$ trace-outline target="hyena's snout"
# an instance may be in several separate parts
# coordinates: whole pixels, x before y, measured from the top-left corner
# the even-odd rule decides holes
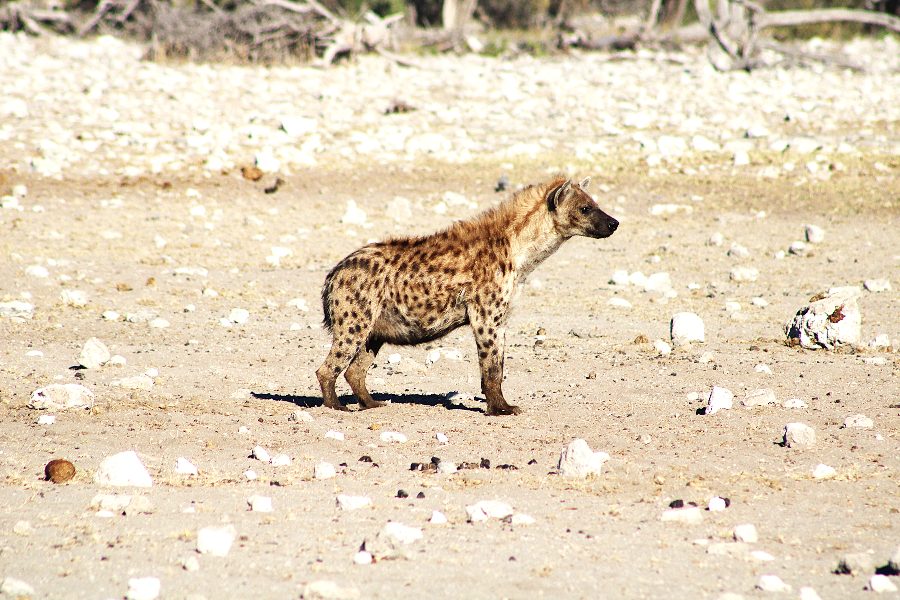
[[[617,229],[620,223],[616,219],[598,210],[597,213],[594,217],[589,235],[596,238],[605,238],[611,236]]]

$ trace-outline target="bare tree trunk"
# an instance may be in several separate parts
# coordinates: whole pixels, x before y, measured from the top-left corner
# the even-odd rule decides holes
[[[776,26],[792,26],[840,21],[849,21],[882,26],[900,33],[900,18],[888,14],[869,11],[845,9],[821,9],[808,11],[786,11],[760,14],[756,20],[756,28],[761,29]]]

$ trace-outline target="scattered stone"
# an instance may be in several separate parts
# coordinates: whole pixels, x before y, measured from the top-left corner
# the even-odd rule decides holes
[[[194,555],[185,556],[181,561],[182,568],[186,571],[191,572],[195,572],[200,570],[200,564],[198,558]]]
[[[632,303],[624,299],[618,298],[611,298],[607,301],[607,305],[615,307],[624,308],[632,308]]]
[[[708,510],[711,512],[719,512],[723,511],[728,507],[729,503],[723,498],[717,496],[712,498],[711,498],[708,504]]]
[[[244,476],[245,476],[247,480],[251,481],[257,479],[257,475],[255,471],[248,469],[248,470],[244,472]]]
[[[801,587],[798,591],[798,600],[822,600],[816,591],[811,587]]]
[[[517,513],[508,518],[508,520],[511,525],[530,525],[536,523],[535,519],[528,515],[523,513]]]
[[[270,463],[274,466],[290,466],[292,463],[292,459],[288,456],[284,454],[278,454],[271,458]]]
[[[898,546],[893,553],[890,558],[887,565],[888,569],[889,569],[896,573],[900,573],[900,546]]]
[[[726,312],[732,313],[736,312],[741,311],[741,306],[738,302],[730,301],[725,303],[725,308]]]
[[[751,304],[755,306],[763,308],[769,305],[768,301],[761,297],[755,297],[751,299]]]
[[[148,321],[148,326],[152,328],[166,328],[170,326],[170,322],[165,319],[159,317]]]
[[[452,474],[457,472],[457,467],[455,463],[449,461],[445,461],[441,460],[437,465],[437,474]]]
[[[757,280],[760,272],[756,269],[751,267],[735,267],[730,272],[730,279],[737,282],[753,282]]]
[[[499,519],[503,519],[512,515],[513,511],[512,507],[505,503],[498,501],[491,500],[489,501],[479,501],[474,505],[466,506],[466,511],[469,522],[482,522],[492,518]]]
[[[440,432],[438,432],[435,436],[438,442],[442,444],[446,444],[449,443],[449,439],[444,433]]]
[[[734,243],[728,251],[727,254],[729,257],[742,259],[749,257],[749,250],[745,247]]]
[[[76,468],[72,463],[64,459],[54,459],[47,463],[45,467],[45,480],[57,483],[64,483],[70,481],[76,475]]]
[[[152,487],[152,478],[138,457],[135,451],[125,451],[106,458],[101,462],[93,478],[94,483],[99,485],[122,486]]]
[[[355,564],[364,565],[371,564],[374,559],[373,555],[369,552],[364,550],[359,550],[353,557],[353,561]]]
[[[767,406],[777,404],[777,400],[773,391],[766,389],[758,389],[753,391],[748,392],[742,403],[745,407]]]
[[[888,576],[881,574],[875,574],[870,577],[868,584],[868,589],[877,593],[884,593],[897,592],[898,588],[890,579]]]
[[[292,412],[288,419],[289,421],[302,422],[313,422],[314,419],[310,413],[306,411],[297,409]]]
[[[398,543],[408,545],[424,538],[423,533],[421,528],[410,527],[396,522],[388,522],[384,529],[384,533]]]
[[[841,428],[872,428],[874,425],[873,420],[861,414],[857,414],[846,417]]]
[[[840,346],[854,346],[860,342],[861,317],[856,301],[856,294],[850,292],[833,294],[821,299],[816,299],[803,308],[789,321],[784,325],[783,329],[788,341],[808,349],[817,349],[824,348],[830,350]]]
[[[161,588],[161,581],[155,577],[146,577],[144,578],[133,578],[128,580],[128,589],[126,593],[126,600],[155,600],[159,595]]]
[[[867,552],[860,552],[858,553],[849,553],[842,556],[839,560],[834,572],[837,574],[847,574],[855,576],[864,575],[870,575],[875,573],[876,567],[874,563],[872,555]]]
[[[226,525],[215,527],[207,527],[200,530],[197,535],[197,551],[201,554],[208,554],[214,556],[226,556],[230,549],[237,534],[236,530],[233,525]]]
[[[329,430],[323,437],[328,438],[334,439],[342,442],[345,438],[344,433],[333,430]]]
[[[251,511],[258,512],[273,512],[272,498],[270,497],[259,495],[253,495],[248,500]]]
[[[707,546],[707,554],[728,556],[735,557],[747,556],[749,549],[747,543],[739,542],[728,542],[712,543]]]
[[[327,462],[323,461],[314,466],[314,479],[327,479],[332,478],[336,476],[336,470],[335,466]]]
[[[731,409],[733,406],[733,394],[730,390],[716,386],[714,386],[711,391],[708,399],[706,413],[708,415],[714,414],[721,409]]]
[[[662,355],[667,355],[671,353],[672,349],[670,345],[664,341],[660,339],[661,340],[657,340],[653,343],[654,349]]]
[[[359,590],[351,587],[341,587],[331,581],[325,580],[320,580],[308,584],[302,589],[301,598],[308,600],[358,600],[361,595]]]
[[[788,250],[790,254],[798,256],[804,256],[808,253],[808,249],[805,243],[801,241],[793,241]]]
[[[697,314],[686,312],[682,312],[674,314],[670,323],[670,335],[674,346],[679,347],[691,343],[705,341],[705,327],[701,318]]]
[[[144,495],[136,495],[131,497],[130,501],[124,509],[124,514],[129,517],[139,514],[152,514],[154,511],[154,507],[149,498]]]
[[[175,473],[183,475],[197,475],[198,473],[197,467],[190,461],[187,458],[179,457],[176,462],[175,469]]]
[[[558,464],[558,473],[565,477],[585,478],[589,475],[600,475],[603,464],[609,460],[609,454],[602,452],[593,452],[584,439],[575,439],[561,453]]]
[[[56,417],[55,415],[41,415],[38,420],[38,423],[44,425],[51,425],[55,423]]]
[[[28,407],[37,410],[50,410],[57,411],[80,407],[89,408],[93,406],[94,394],[86,387],[79,384],[70,383],[68,384],[52,384],[33,392]]]
[[[755,368],[756,373],[757,372],[764,373],[769,375],[773,375],[771,370],[767,365],[763,364],[758,364]]]
[[[778,577],[774,575],[762,575],[756,587],[766,592],[790,592],[793,588],[784,582]]]
[[[702,510],[698,507],[690,507],[688,508],[676,508],[665,511],[661,514],[660,520],[664,522],[677,522],[687,524],[695,524],[700,523],[703,519]]]
[[[35,532],[35,528],[27,521],[21,520],[17,521],[13,527],[13,533],[26,537],[30,536]]]
[[[736,541],[750,544],[754,544],[758,542],[758,534],[754,524],[742,524],[740,525],[736,525],[733,530],[733,536]]]
[[[67,305],[75,307],[82,307],[86,305],[88,301],[86,294],[82,291],[78,290],[63,290],[59,298]]]
[[[258,445],[253,448],[251,453],[251,457],[266,463],[270,462],[271,457],[267,450],[261,446]]]
[[[365,496],[358,496],[338,495],[336,501],[337,507],[341,510],[349,511],[361,509],[372,504],[371,499]]]
[[[805,225],[805,235],[807,242],[814,243],[822,243],[825,237],[825,233],[823,229],[815,225]]]
[[[440,511],[434,510],[430,519],[429,518],[429,522],[433,524],[446,524],[447,520],[446,516]]]
[[[808,426],[802,423],[788,423],[784,429],[783,440],[784,445],[790,448],[811,448],[816,442],[816,438],[814,430]]]
[[[875,293],[886,291],[891,291],[892,287],[890,281],[886,279],[868,279],[864,281],[864,288],[868,291]]]
[[[836,471],[833,467],[823,464],[819,464],[813,469],[812,474],[813,478],[818,479],[825,479],[833,477],[836,475]]]
[[[782,407],[787,408],[806,408],[807,404],[801,400],[797,398],[789,399],[782,403]]]
[[[386,431],[382,432],[380,437],[383,442],[390,443],[404,443],[407,441],[407,437],[404,434],[396,432]]]
[[[356,225],[361,225],[366,222],[367,216],[365,212],[357,207],[357,204],[352,200],[347,201],[347,208],[341,220],[342,223]]]
[[[385,212],[385,216],[392,219],[398,223],[408,223],[412,216],[411,204],[409,200],[399,196],[395,196],[394,199],[388,202]]]
[[[34,315],[34,305],[26,302],[19,301],[1,302],[0,305],[0,318],[17,318],[32,319]]]
[[[151,389],[153,385],[153,378],[143,374],[138,376],[128,377],[113,381],[110,385],[130,390],[140,390],[147,391]]]
[[[666,272],[662,272],[660,273],[655,273],[649,276],[644,283],[643,287],[645,292],[665,292],[672,289],[672,285],[670,275]]]
[[[723,234],[717,232],[712,234],[707,240],[706,243],[707,246],[721,246],[724,242],[724,238]]]
[[[245,324],[248,320],[250,314],[248,310],[240,308],[234,308],[229,314],[228,320],[232,323],[241,324]]]
[[[12,577],[4,577],[0,586],[0,593],[13,599],[26,598],[30,598],[34,596],[35,592],[34,588],[25,581]]]
[[[774,556],[764,551],[758,550],[750,551],[749,558],[759,562],[768,562],[774,560]]]

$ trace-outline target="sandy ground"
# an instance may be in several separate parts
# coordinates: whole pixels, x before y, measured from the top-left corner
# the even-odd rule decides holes
[[[751,599],[772,594],[755,588],[762,575],[777,575],[794,590],[810,585],[823,599],[871,597],[866,578],[832,573],[843,554],[868,551],[881,567],[900,543],[900,402],[897,354],[888,350],[810,351],[786,347],[781,326],[816,293],[876,277],[900,282],[896,175],[872,172],[865,153],[828,181],[806,183],[735,176],[728,168],[696,179],[674,172],[650,176],[646,163],[620,163],[615,154],[584,164],[560,153],[523,160],[511,170],[499,161],[457,166],[421,160],[404,168],[361,161],[350,167],[324,165],[287,176],[275,194],[263,193],[271,181],[247,182],[239,173],[48,179],[7,168],[3,191],[24,183],[26,211],[0,210],[0,300],[34,303],[34,318],[0,318],[0,576],[25,580],[40,598],[123,598],[131,578],[158,577],[163,598],[297,598],[311,581],[333,580],[348,598],[715,598],[728,591]],[[360,413],[344,381],[337,388],[351,413],[323,409],[314,373],[331,343],[321,324],[320,287],[330,266],[367,240],[436,230],[506,198],[492,187],[505,170],[515,186],[539,181],[572,164],[578,177],[592,174],[599,203],[623,222],[609,240],[573,239],[534,273],[519,298],[508,328],[505,395],[525,410],[519,417],[485,417],[471,332],[462,329],[430,347],[385,348],[369,376],[370,389],[390,406]],[[50,383],[81,383],[97,394],[93,409],[58,411],[53,425],[37,423],[46,412],[27,408],[32,392]],[[104,456],[134,449],[154,479],[151,488],[109,488],[92,483],[93,474]],[[423,538],[405,547],[405,557],[357,566],[352,557],[391,521],[423,529]],[[861,293],[863,343],[883,334],[900,339],[898,292]],[[611,456],[600,477],[571,481],[553,473],[563,447],[578,437]],[[651,342],[668,338],[672,314],[693,311],[706,322],[706,343],[660,356]],[[499,500],[534,519],[534,524],[468,523],[465,508],[481,500]],[[615,270],[669,273],[677,297],[609,284]],[[731,504],[692,525],[660,521],[673,499],[705,506],[717,495]],[[226,557],[196,554],[198,530],[231,523],[239,536]],[[99,493],[143,495],[151,502],[147,512],[101,516],[90,502]],[[81,347],[96,336],[127,363],[95,370],[77,369]],[[801,421],[816,430],[817,444],[807,451],[780,446],[784,425]],[[700,395],[716,384],[735,392],[735,408],[702,416]],[[773,257],[803,237],[803,224],[820,225],[827,236],[805,256]],[[798,397],[807,408],[743,407],[746,392],[770,388],[780,402]],[[451,475],[409,469],[434,457],[457,463],[490,461],[490,468],[465,469]],[[79,471],[69,484],[44,482],[44,465],[53,458],[70,459]],[[411,200],[413,217],[401,225],[385,215],[385,206],[398,195]],[[249,457],[255,445],[290,456],[292,465],[275,467]],[[436,198],[449,189],[479,206],[450,206],[445,215],[433,211]],[[150,391],[122,389],[115,381],[157,369]],[[368,496],[372,505],[352,512],[336,509],[337,494]],[[657,203],[691,204],[694,212],[652,217],[647,209]],[[732,282],[728,274],[735,265],[753,266],[761,272],[756,282]],[[368,214],[365,226],[340,223],[350,199]],[[754,523],[759,542],[733,545],[733,527]],[[255,494],[272,497],[273,512],[250,512],[247,500]],[[323,459],[338,467],[335,479],[314,480],[313,467]],[[845,418],[858,413],[873,419],[873,429],[842,428]],[[463,358],[426,363],[430,349],[457,349]],[[60,299],[64,290],[84,291],[88,304],[76,308]],[[265,261],[274,245],[293,250],[276,268]],[[246,324],[221,325],[235,307],[250,311]],[[179,456],[198,466],[198,477],[174,473]],[[837,469],[834,478],[815,480],[811,472],[821,462]],[[750,250],[743,260],[726,255],[733,242]],[[46,279],[24,273],[35,263],[49,269]],[[381,441],[388,430],[405,434],[406,443]],[[312,422],[288,420],[296,409],[308,410]],[[435,509],[447,515],[446,525],[428,523]],[[715,231],[724,235],[723,246],[705,245]],[[633,308],[609,306],[609,298],[627,299]],[[149,327],[154,316],[168,320],[168,328]],[[198,558],[199,571],[182,567],[188,557]],[[344,441],[324,437],[330,430],[344,433]],[[739,302],[740,312],[725,311],[725,302]]]

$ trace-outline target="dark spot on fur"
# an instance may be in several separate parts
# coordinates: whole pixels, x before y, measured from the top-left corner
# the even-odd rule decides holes
[[[480,351],[479,354],[480,358],[484,359],[487,358],[487,352],[485,351]]]

